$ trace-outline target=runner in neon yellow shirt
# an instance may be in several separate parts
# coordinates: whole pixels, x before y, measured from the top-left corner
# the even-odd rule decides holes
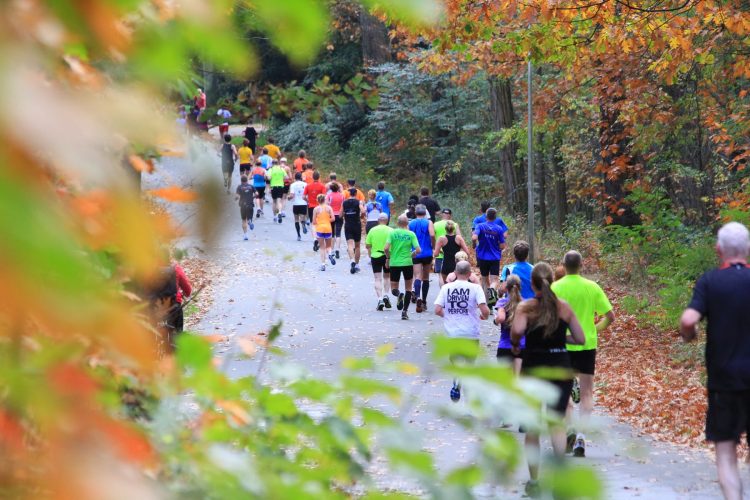
[[[269,180],[271,188],[272,204],[274,216],[280,225],[282,222],[282,214],[281,216],[282,203],[284,195],[284,182],[287,177],[287,173],[279,164],[278,160],[273,160],[273,165],[266,174],[266,176]]]

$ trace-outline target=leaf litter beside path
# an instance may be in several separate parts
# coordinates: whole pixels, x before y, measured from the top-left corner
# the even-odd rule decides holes
[[[618,287],[605,287],[617,314],[617,321],[604,332],[600,333],[597,356],[596,401],[619,419],[631,425],[637,430],[660,441],[708,450],[708,445],[704,437],[706,405],[706,390],[702,382],[705,378],[705,369],[701,363],[691,363],[681,359],[681,351],[684,347],[675,326],[675,330],[665,332],[644,323],[632,314],[625,314],[618,305],[628,293]],[[744,444],[740,452],[744,457],[748,456],[748,448]]]

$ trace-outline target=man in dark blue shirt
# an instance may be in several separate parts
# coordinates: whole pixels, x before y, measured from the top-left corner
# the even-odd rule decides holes
[[[680,332],[684,340],[689,341],[696,337],[696,325],[703,318],[707,319],[705,357],[707,373],[708,405],[706,421],[706,439],[715,443],[716,459],[719,482],[725,499],[742,499],[742,483],[738,472],[736,447],[742,433],[750,431],[750,320],[750,269],[747,264],[750,251],[750,236],[746,227],[738,222],[730,222],[719,229],[716,249],[721,261],[721,266],[702,275],[696,284],[692,300],[681,317]]]
[[[493,208],[489,208],[486,213],[487,221],[476,226],[472,235],[472,240],[476,249],[477,264],[480,270],[482,286],[486,289],[488,306],[492,307],[497,302],[500,268],[500,263],[502,252],[506,245],[504,235],[500,226],[496,224],[497,211]]]
[[[487,221],[486,214],[487,209],[490,208],[490,203],[486,201],[481,203],[481,214],[474,218],[472,222],[472,232],[476,227],[476,226]],[[504,237],[507,237],[508,227],[504,222],[502,218],[497,215],[494,223],[501,227]]]

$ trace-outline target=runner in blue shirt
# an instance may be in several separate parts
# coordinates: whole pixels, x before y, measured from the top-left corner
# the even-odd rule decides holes
[[[487,290],[488,305],[494,306],[498,298],[498,291],[500,268],[500,260],[502,255],[502,251],[505,247],[505,238],[500,226],[496,224],[497,212],[495,208],[489,208],[486,213],[487,221],[477,225],[472,234],[472,240],[476,248],[477,263],[480,270],[482,286]]]
[[[531,286],[531,274],[534,266],[530,264],[527,261],[529,255],[530,247],[528,243],[522,240],[518,240],[513,247],[513,252],[516,263],[505,265],[502,270],[500,280],[504,285],[510,275],[517,275],[520,279],[520,294],[523,300],[534,298],[535,295]],[[505,285],[501,288],[505,289]]]
[[[385,183],[382,181],[380,181],[377,186],[377,192],[375,200],[380,204],[382,208],[382,212],[388,215],[389,219],[391,214],[390,209],[394,202],[394,199],[390,192],[385,191]]]
[[[262,154],[258,159],[260,162],[262,167],[267,170],[271,168],[272,167],[273,159],[268,153],[268,149],[264,147],[262,150]]]
[[[427,218],[428,214],[427,208],[423,204],[418,204],[415,208],[416,218],[409,222],[409,230],[416,234],[421,251],[413,257],[414,271],[416,278],[414,284],[414,292],[413,296],[416,297],[416,312],[419,313],[426,309],[428,290],[429,292],[429,281],[433,256],[433,250],[435,246],[435,237],[434,226],[431,220]]]
[[[476,226],[487,221],[486,216],[486,212],[489,207],[490,209],[490,203],[486,201],[481,203],[481,214],[474,218],[472,224],[472,231],[475,230]],[[501,227],[504,237],[507,237],[508,227],[504,222],[501,217],[497,216],[495,223]]]

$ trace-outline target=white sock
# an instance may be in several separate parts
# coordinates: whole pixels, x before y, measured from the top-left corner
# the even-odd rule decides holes
[[[578,439],[586,441],[585,440],[585,435],[582,433],[577,433],[576,437],[577,441]]]

